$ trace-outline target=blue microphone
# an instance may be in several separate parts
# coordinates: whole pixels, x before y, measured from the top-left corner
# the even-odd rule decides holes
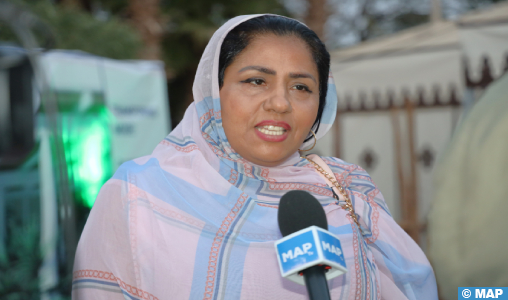
[[[279,228],[284,237],[275,243],[276,252],[282,276],[299,284],[306,285],[310,300],[329,300],[330,296],[327,281],[328,280],[343,274],[347,271],[340,240],[327,231],[328,227],[326,215],[321,205],[316,198],[304,191],[291,191],[282,196],[279,206],[278,217]]]

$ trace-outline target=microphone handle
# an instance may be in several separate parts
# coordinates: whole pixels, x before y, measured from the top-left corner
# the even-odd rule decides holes
[[[330,295],[324,268],[321,266],[313,266],[303,271],[303,274],[310,300],[331,300]]]

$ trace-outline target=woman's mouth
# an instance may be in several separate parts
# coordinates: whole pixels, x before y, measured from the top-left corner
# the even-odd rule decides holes
[[[256,127],[257,130],[264,134],[269,135],[278,136],[282,135],[287,131],[282,127],[278,126],[268,125],[269,126]]]
[[[262,140],[270,142],[280,142],[285,140],[288,136],[288,132],[291,128],[288,124],[284,122],[272,121],[267,120],[259,123],[255,127],[256,133]]]

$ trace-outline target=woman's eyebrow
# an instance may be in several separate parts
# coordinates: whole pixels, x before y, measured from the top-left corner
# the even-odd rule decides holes
[[[257,70],[257,71],[271,75],[275,75],[276,73],[276,71],[265,67],[259,66],[248,66],[241,69],[240,69],[238,73],[240,73],[247,70]]]
[[[271,75],[276,75],[276,71],[265,67],[259,66],[248,66],[241,69],[240,69],[238,73],[240,73],[247,70],[256,70],[263,73]],[[314,76],[308,73],[290,73],[290,78],[296,79],[299,78],[309,78],[313,80],[313,81],[317,83],[317,81]]]
[[[316,79],[311,74],[307,73],[290,73],[290,78],[296,79],[299,78],[308,78],[312,79],[315,83],[317,83]]]

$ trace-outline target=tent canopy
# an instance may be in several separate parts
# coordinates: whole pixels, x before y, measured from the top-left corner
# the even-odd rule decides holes
[[[489,72],[492,78],[500,76],[504,72],[505,57],[508,53],[508,1],[492,6],[486,10],[477,11],[464,15],[456,21],[440,21],[426,24],[405,30],[389,36],[368,41],[355,46],[332,52],[332,69],[337,87],[339,99],[339,107],[344,110],[365,110],[380,109],[403,104],[405,97],[417,102],[421,105],[443,105],[458,104],[465,86],[464,58],[468,59],[472,78],[478,82],[484,74],[484,58],[488,57]]]

